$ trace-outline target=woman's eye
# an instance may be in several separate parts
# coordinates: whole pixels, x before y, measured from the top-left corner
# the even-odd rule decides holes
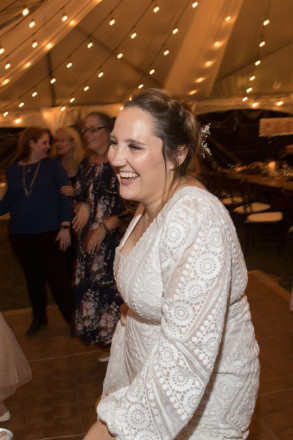
[[[141,150],[141,147],[137,145],[133,144],[129,144],[129,148],[132,150],[136,151]]]
[[[108,145],[109,147],[113,147],[117,146],[117,141],[116,141],[113,139],[109,139]]]

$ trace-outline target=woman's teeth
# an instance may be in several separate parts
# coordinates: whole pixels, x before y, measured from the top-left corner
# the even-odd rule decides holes
[[[120,172],[120,177],[123,178],[134,178],[139,176],[135,173],[131,172]]]

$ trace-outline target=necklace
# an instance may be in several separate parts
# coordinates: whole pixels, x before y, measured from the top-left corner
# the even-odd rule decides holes
[[[23,166],[22,171],[22,183],[26,198],[30,196],[32,192],[32,188],[38,173],[40,167],[40,163],[42,162],[39,162],[37,166],[28,189],[26,183],[26,173],[25,166]]]

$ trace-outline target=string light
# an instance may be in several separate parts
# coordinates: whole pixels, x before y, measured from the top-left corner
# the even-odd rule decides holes
[[[38,91],[35,91],[32,93],[32,97],[36,97],[38,93],[36,92]]]
[[[255,79],[255,75],[251,75],[249,79],[251,81],[253,81]]]
[[[87,45],[88,49],[89,48],[93,47],[93,43],[91,40]]]
[[[84,87],[84,91],[88,91],[89,90],[89,86],[88,85]]]
[[[175,27],[172,32],[173,35],[177,34],[179,30],[178,27]]]
[[[66,107],[64,106],[62,106],[60,110],[61,110],[61,112],[65,111]]]
[[[198,2],[196,1],[195,0],[192,4],[192,8],[196,8],[198,6]]]
[[[61,18],[62,22],[66,22],[68,18],[67,14],[65,12],[62,16],[62,20]]]
[[[244,97],[243,97],[242,101],[244,102],[248,100],[248,97],[246,96]]]
[[[253,90],[252,87],[250,87],[246,89],[246,92],[249,93]]]
[[[205,79],[205,77],[200,77],[195,80],[196,83],[200,83],[204,81]]]
[[[259,43],[259,47],[261,47],[265,46],[265,41],[264,40]]]
[[[5,65],[5,69],[8,70],[11,66],[10,62],[8,61]]]
[[[117,54],[117,58],[120,59],[123,57],[123,53],[121,52]]]
[[[169,54],[169,50],[167,49],[166,49],[163,54],[165,55],[163,56],[167,56]]]
[[[56,78],[52,78],[50,81],[51,84],[54,84],[56,82]]]
[[[24,66],[25,69],[29,68],[31,66],[31,62],[29,62],[31,61],[27,62]]]
[[[15,119],[15,123],[18,124],[20,124],[22,122],[22,118],[19,117]]]
[[[69,61],[66,66],[68,69],[72,67],[72,65],[73,65],[71,61]]]
[[[22,101],[19,105],[20,109],[21,108],[24,106],[24,102]]]
[[[152,68],[149,72],[150,75],[153,75],[155,73],[155,69]]]
[[[231,20],[231,16],[227,16],[225,19],[226,22],[229,22]]]
[[[199,91],[195,89],[191,90],[188,92],[188,95],[192,96],[193,95],[197,93]]]
[[[260,60],[256,60],[255,62],[255,66],[257,66],[261,64],[261,61]]]
[[[214,47],[218,48],[222,46],[222,42],[221,41],[217,41],[214,43]]]
[[[0,50],[0,54],[3,54],[5,50],[1,45]]]
[[[111,26],[113,26],[116,22],[115,17],[114,19],[113,15],[112,16],[109,22],[110,27]],[[111,14],[113,14],[113,13],[113,10],[112,13]]]
[[[252,107],[256,107],[259,106],[259,102],[253,102],[252,105]]]
[[[101,78],[104,74],[102,71],[98,73],[98,77]]]
[[[264,19],[263,26],[267,26],[270,22],[269,18],[268,20],[267,18],[265,21]]]
[[[285,103],[281,100],[277,102],[276,103],[277,106],[281,106]]]
[[[9,78],[6,78],[2,83],[2,85],[6,85],[10,82]]]
[[[209,67],[215,62],[210,60],[209,60],[205,63],[205,67]]]
[[[29,13],[29,9],[25,7],[22,11],[22,15],[25,16],[27,16]]]
[[[32,44],[32,47],[35,48],[39,45],[38,44],[36,40],[34,40]]]
[[[7,111],[6,112],[5,111],[3,115],[4,117],[8,116],[9,112]]]
[[[138,33],[134,32],[130,35],[131,40],[132,39],[136,38],[137,34]]]
[[[36,24],[34,19],[32,20],[31,21],[29,25],[30,28],[33,28],[35,25]]]
[[[73,96],[70,100],[70,103],[72,103],[76,100],[75,99]]]
[[[141,83],[138,87],[138,89],[142,89],[144,86],[145,85]]]
[[[155,5],[153,9],[154,14],[155,13],[159,12],[160,9],[158,5]]]

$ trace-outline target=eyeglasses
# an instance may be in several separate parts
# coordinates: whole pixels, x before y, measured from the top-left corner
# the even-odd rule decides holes
[[[105,126],[92,126],[88,127],[81,129],[81,134],[83,135],[87,133],[88,132],[92,134],[95,133],[104,128],[108,128]]]

